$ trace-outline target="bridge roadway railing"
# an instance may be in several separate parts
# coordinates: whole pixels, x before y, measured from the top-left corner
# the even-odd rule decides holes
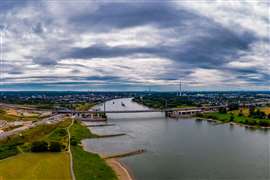
[[[124,110],[104,111],[70,111],[56,111],[53,113],[62,114],[87,114],[104,113],[135,113],[152,112],[164,112],[181,111],[207,111],[213,109],[217,109],[223,107],[227,107],[225,106],[209,106],[207,107],[201,107],[183,108],[177,108],[159,109],[155,109],[137,110]]]

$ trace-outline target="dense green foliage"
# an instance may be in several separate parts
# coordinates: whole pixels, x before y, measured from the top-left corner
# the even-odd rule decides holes
[[[141,97],[136,97],[132,100],[136,102],[152,108],[156,108],[160,109],[169,108],[184,107],[188,107],[199,106],[199,104],[196,104],[194,100],[193,102],[188,96],[183,97],[171,95],[150,95]]]
[[[58,141],[64,149],[66,145],[68,140],[66,133],[64,133],[62,129],[66,127],[70,124],[70,120],[66,119],[66,120],[56,124],[52,124],[40,125],[22,132],[22,133],[14,135],[0,141],[0,159],[7,158],[7,157],[15,155],[19,153],[20,152],[16,149],[20,148],[22,151],[27,152],[31,151],[31,147],[33,142],[38,141],[45,141],[49,144],[54,141]],[[63,135],[65,136],[60,136]]]
[[[31,144],[31,151],[34,152],[49,152],[47,151],[54,152],[61,152],[62,148],[62,144],[60,142],[54,141],[49,143],[45,141],[36,141]]]
[[[217,112],[214,112],[210,113],[200,114],[199,117],[201,117],[205,118],[218,120],[224,122],[234,122],[242,124],[250,125],[255,126],[270,126],[270,119],[261,119],[250,117],[249,117],[242,115],[235,115],[231,113],[223,113]]]
[[[80,124],[80,122],[76,121],[75,121],[73,125],[70,129],[71,137],[72,135],[71,145],[74,167],[74,172],[77,180],[90,180],[88,179],[95,180],[115,180],[117,179],[115,174],[113,170],[108,166],[107,165],[104,160],[100,158],[97,154],[90,153],[83,150],[81,146],[78,145],[82,139],[89,138],[97,137],[96,135],[92,134],[88,128]]]
[[[53,152],[61,152],[62,146],[62,144],[56,141],[57,142],[51,142],[49,148],[50,151]]]
[[[0,145],[0,159],[2,159],[6,158],[10,156],[14,156],[14,155],[18,154],[17,144],[3,144],[5,145]]]
[[[34,152],[44,152],[48,151],[48,143],[45,141],[35,141],[37,142],[33,142],[31,146],[31,151]]]

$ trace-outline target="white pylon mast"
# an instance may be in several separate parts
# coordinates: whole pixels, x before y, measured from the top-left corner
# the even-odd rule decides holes
[[[179,85],[179,96],[182,96],[182,84],[180,80]]]

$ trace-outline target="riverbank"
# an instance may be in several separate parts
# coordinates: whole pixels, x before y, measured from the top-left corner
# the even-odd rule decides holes
[[[116,173],[118,180],[134,180],[133,176],[131,176],[131,173],[129,169],[121,163],[118,159],[112,158],[111,159],[107,159],[106,162],[114,171]]]
[[[90,152],[86,151],[84,147],[80,144],[81,140],[89,138],[98,138],[99,136],[92,134],[88,128],[84,125],[77,121],[75,121],[74,125],[71,129],[71,135],[73,139],[71,142],[74,141],[72,146],[72,150],[74,165],[74,169],[76,180],[82,180],[91,178],[103,180],[103,179],[114,180],[118,179],[119,180],[132,180],[131,176],[127,168],[120,163],[116,158],[106,159],[99,154],[95,152]],[[93,171],[88,171],[90,167]]]
[[[241,123],[226,121],[224,121],[216,119],[207,118],[201,117],[197,117],[196,120],[204,120],[210,122],[214,122],[219,124],[223,124],[228,123],[231,125],[235,125],[248,128],[259,129],[270,129],[270,128],[268,125],[267,127],[263,126],[249,125]]]

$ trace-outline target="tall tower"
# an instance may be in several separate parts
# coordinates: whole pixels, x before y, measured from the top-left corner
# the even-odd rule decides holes
[[[178,96],[182,96],[182,84],[180,80],[179,85],[179,92]]]

